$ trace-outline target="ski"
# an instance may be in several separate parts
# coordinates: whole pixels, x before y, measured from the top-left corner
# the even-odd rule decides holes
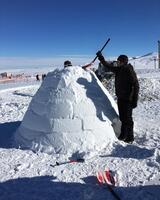
[[[114,177],[110,174],[109,170],[105,170],[103,174],[101,171],[98,171],[96,175],[99,183],[101,185],[105,185],[105,183],[108,189],[111,193],[116,199],[117,200],[121,200],[121,199],[113,189],[112,186],[116,185],[115,184],[115,180],[113,181]],[[110,183],[108,183],[108,182],[110,179]],[[110,178],[111,176],[112,178]],[[112,182],[111,180],[112,179]],[[113,185],[112,183],[113,182]]]
[[[82,158],[78,158],[80,159],[72,159],[67,161],[61,162],[57,162],[57,160],[55,165],[50,164],[50,166],[54,167],[57,166],[65,164],[74,163],[83,163],[85,160]]]
[[[116,183],[115,180],[114,176],[112,171],[108,169],[106,169],[103,174],[105,180],[107,184],[114,186],[115,186]]]

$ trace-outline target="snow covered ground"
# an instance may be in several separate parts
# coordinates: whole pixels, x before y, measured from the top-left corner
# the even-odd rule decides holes
[[[50,155],[43,153],[35,153],[29,150],[25,150],[17,149],[11,146],[12,137],[14,132],[20,124],[26,111],[30,101],[40,85],[40,83],[34,83],[12,84],[7,87],[1,85],[0,96],[0,200],[53,200],[67,199],[92,200],[115,199],[106,187],[98,185],[96,179],[96,171],[103,170],[107,167],[114,172],[117,180],[115,190],[122,200],[130,200],[134,199],[139,200],[160,200],[160,114],[160,95],[159,91],[160,85],[160,71],[152,69],[142,70],[138,69],[137,71],[140,83],[140,97],[138,106],[133,113],[135,124],[135,141],[132,145],[119,141],[107,146],[96,155],[94,155],[83,163],[72,163],[55,166],[56,161],[60,162],[69,159],[62,155]]]

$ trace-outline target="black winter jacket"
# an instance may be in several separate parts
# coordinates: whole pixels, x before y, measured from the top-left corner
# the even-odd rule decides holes
[[[101,60],[101,62],[108,70],[113,72],[115,75],[115,91],[118,99],[123,100],[129,101],[133,104],[135,105],[137,104],[139,89],[139,85],[137,77],[132,65],[131,64],[127,64],[123,66],[114,66],[114,64],[113,63],[109,63],[104,60]]]

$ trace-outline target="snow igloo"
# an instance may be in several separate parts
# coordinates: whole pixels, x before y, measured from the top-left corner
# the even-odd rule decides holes
[[[72,155],[78,152],[88,153],[92,151],[98,151],[107,146],[107,144],[116,140],[116,135],[119,135],[120,131],[120,124],[117,107],[115,102],[109,93],[98,79],[94,73],[90,70],[86,71],[76,65],[71,67],[65,68],[60,70],[56,69],[55,71],[48,73],[37,92],[32,99],[24,116],[22,123],[16,131],[14,137],[16,145],[20,147],[42,152],[60,154],[67,154]]]

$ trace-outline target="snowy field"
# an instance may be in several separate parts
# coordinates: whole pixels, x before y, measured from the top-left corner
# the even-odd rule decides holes
[[[115,173],[116,181],[116,185],[114,189],[122,200],[160,200],[160,111],[160,70],[148,69],[143,70],[137,69],[137,72],[140,84],[140,95],[138,107],[134,111],[133,115],[135,124],[135,142],[131,145],[117,140],[112,144],[107,146],[96,155],[86,159],[84,163],[70,163],[57,166],[56,161],[60,162],[67,161],[68,158],[62,155],[50,155],[43,153],[35,153],[29,150],[25,150],[17,149],[11,146],[12,137],[14,132],[19,126],[32,98],[40,86],[41,82],[21,83],[6,85],[0,85],[0,200],[70,200],[74,199],[83,200],[110,200],[115,199],[109,191],[107,187],[103,186],[97,184],[96,173],[99,170],[103,170],[107,167]]]

